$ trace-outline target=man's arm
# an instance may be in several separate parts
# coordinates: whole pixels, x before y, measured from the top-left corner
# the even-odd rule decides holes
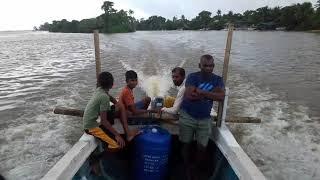
[[[115,139],[121,148],[123,148],[125,146],[125,142],[118,132],[115,130],[107,119],[107,111],[104,111],[100,112],[100,114],[101,124],[112,133],[115,137]]]
[[[109,94],[108,95],[109,97],[111,102],[115,105],[116,103],[117,105],[117,100]]]
[[[101,124],[106,128],[114,135],[119,135],[112,126],[107,119],[107,111],[111,110],[110,109],[110,97],[108,93],[106,93],[106,95],[101,96],[100,99],[100,111],[99,115],[100,115]]]
[[[196,90],[197,88],[196,89],[198,79],[197,78],[194,74],[190,74],[190,76],[189,74],[186,80],[185,86],[185,90],[184,97],[189,100],[192,101],[200,100],[202,98]]]
[[[133,115],[138,115],[151,112],[152,113],[156,113],[159,111],[153,110],[138,109],[135,107],[135,104],[131,104],[133,105],[129,105],[128,108],[129,111],[132,112]]]
[[[198,93],[200,97],[210,99],[214,101],[223,101],[225,96],[225,92],[222,88],[218,87],[216,88],[212,91],[209,92],[207,91],[202,90],[198,88],[196,88],[196,92]]]
[[[192,101],[199,100],[202,98],[197,91],[197,88],[194,86],[186,86],[185,90],[185,94],[184,94],[186,98]]]
[[[104,111],[100,112],[100,114],[101,124],[106,128],[115,136],[121,135],[112,127],[112,126],[108,120],[107,119],[107,111]]]

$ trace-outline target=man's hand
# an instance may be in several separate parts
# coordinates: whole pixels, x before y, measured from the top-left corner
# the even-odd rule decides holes
[[[117,142],[121,149],[122,148],[125,146],[125,142],[121,136],[120,135],[116,135],[115,138]]]
[[[185,97],[191,101],[197,101],[201,99],[202,97],[202,95],[201,97],[198,91],[201,89],[197,90],[199,88],[197,88],[193,86],[190,87],[186,87],[185,93]]]
[[[115,105],[118,103],[116,99],[112,96],[108,93],[110,92],[107,92],[107,94],[109,97],[111,102]]]
[[[200,97],[204,97],[207,92],[208,91],[203,90],[199,88],[196,88],[195,91],[198,95]]]
[[[224,90],[220,88],[216,88],[212,91],[209,92],[198,88],[195,89],[195,90],[198,95],[199,99],[203,98],[210,99],[216,101],[223,101],[225,95]]]
[[[151,110],[147,110],[147,112],[154,113],[159,113],[160,115],[161,109],[149,109]]]
[[[199,88],[195,88],[194,91],[191,92],[191,96],[194,98],[196,98],[196,100],[199,99],[199,94],[197,90]]]
[[[161,116],[162,112],[165,112],[161,109],[163,108],[156,108],[158,109],[154,109],[153,112],[154,113],[155,113],[160,116]]]
[[[138,129],[132,129],[134,130],[130,130],[127,134],[127,141],[129,142],[136,136],[142,132]]]

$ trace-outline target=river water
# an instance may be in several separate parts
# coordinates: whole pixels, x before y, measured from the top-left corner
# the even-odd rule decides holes
[[[320,38],[320,34],[297,32],[255,32],[235,31],[229,73],[228,85],[231,91],[228,115],[258,117],[262,119],[262,124],[237,124],[229,125],[239,143],[268,179],[282,180],[320,179]],[[84,108],[95,87],[95,68],[93,38],[92,34],[67,34],[24,31],[19,32],[0,32],[0,173],[8,179],[39,179],[67,152],[82,134],[81,118],[55,115],[50,111],[57,106]],[[111,72],[115,78],[115,87],[111,92],[116,96],[124,83],[124,74],[127,69],[133,69],[138,72],[140,83],[135,93],[139,97],[146,93],[151,96],[158,94],[162,95],[174,92],[170,79],[170,69],[176,66],[183,66],[190,73],[198,70],[199,56],[208,53],[214,55],[216,64],[215,73],[221,75],[227,31],[170,31],[172,32],[160,31],[158,32],[140,32],[124,34],[100,35],[102,63],[102,69]]]

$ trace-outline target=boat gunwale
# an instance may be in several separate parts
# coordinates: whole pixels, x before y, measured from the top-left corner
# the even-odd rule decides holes
[[[96,139],[92,136],[85,133],[81,136],[81,137],[63,157],[53,166],[41,180],[61,180],[72,179],[72,178],[91,154],[98,146],[98,143]]]

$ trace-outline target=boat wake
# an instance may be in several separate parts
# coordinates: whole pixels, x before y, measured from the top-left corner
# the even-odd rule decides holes
[[[127,70],[133,70],[137,72],[138,76],[139,82],[138,86],[144,91],[145,91],[148,96],[152,98],[157,96],[161,96],[163,97],[167,95],[168,95],[169,90],[174,86],[171,79],[171,71],[174,66],[166,65],[162,65],[163,67],[158,68],[158,73],[157,71],[155,75],[148,75],[146,74],[142,71],[143,67],[137,68],[133,68],[132,66],[122,60],[120,61],[123,67]],[[181,67],[185,64],[185,60],[182,60],[178,66]]]
[[[256,126],[240,125],[230,125],[244,149],[264,173],[268,177],[282,177],[285,179],[309,179],[311,174],[314,178],[319,176],[318,170],[320,157],[319,152],[320,147],[318,143],[319,139],[318,132],[313,131],[313,127],[319,127],[318,123],[309,117],[307,108],[301,105],[293,104],[282,99],[279,95],[272,92],[268,89],[262,89],[253,83],[235,83],[244,81],[240,75],[235,75],[230,78],[234,85],[231,89],[230,112],[237,115],[246,116],[258,117],[262,119],[262,123]],[[287,170],[292,171],[292,175],[284,174]],[[287,168],[285,171],[283,167]]]

